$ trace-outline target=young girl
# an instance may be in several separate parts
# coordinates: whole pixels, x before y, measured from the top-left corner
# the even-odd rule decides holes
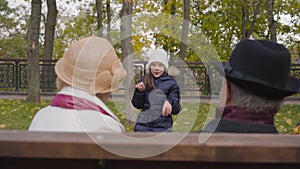
[[[134,128],[134,131],[150,131],[157,132],[170,131],[172,130],[173,120],[171,115],[174,115],[179,113],[181,109],[180,100],[180,94],[179,87],[177,83],[174,78],[167,73],[168,65],[167,53],[162,49],[156,49],[149,52],[149,58],[148,63],[146,67],[149,71],[145,76],[141,78],[140,82],[135,86],[136,88],[133,96],[132,101],[133,106],[139,109],[142,109],[138,117],[137,122]]]

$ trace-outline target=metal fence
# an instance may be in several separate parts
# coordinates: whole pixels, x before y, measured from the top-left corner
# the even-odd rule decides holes
[[[175,62],[170,62],[170,66],[174,69],[168,73],[173,73],[175,68],[175,72],[181,72],[174,75],[175,78],[179,84],[182,92],[187,92],[188,95],[194,92],[200,92],[201,95],[208,95],[215,94],[211,92],[219,89],[215,89],[221,82],[221,77],[214,77],[213,83],[211,83],[211,79],[209,77],[207,69],[203,63],[199,62],[190,62],[182,64],[183,63],[179,64]],[[0,94],[5,92],[16,93],[22,93],[27,92],[27,59],[0,59],[0,87],[1,91]],[[57,60],[40,60],[39,65],[39,69],[40,85],[41,93],[54,93],[56,90],[55,82],[57,77],[54,70],[54,67]],[[145,74],[145,62],[134,62],[135,81],[138,81],[141,76]],[[291,67],[291,75],[298,78],[300,77],[300,64],[293,64]]]
[[[14,93],[22,92],[26,92],[28,87],[27,82],[27,60],[25,59],[0,59],[0,86],[1,92],[16,92]],[[56,75],[54,69],[54,65],[55,67],[56,60],[41,60],[39,64],[39,69],[40,87],[42,92],[55,92],[56,87],[55,86]]]

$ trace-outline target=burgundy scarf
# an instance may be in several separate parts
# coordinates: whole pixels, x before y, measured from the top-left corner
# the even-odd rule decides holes
[[[67,109],[86,110],[94,110],[99,112],[105,115],[107,115],[118,121],[117,119],[105,111],[105,110],[95,103],[83,98],[73,96],[64,94],[58,94],[54,96],[51,101],[51,106],[64,108]]]
[[[256,112],[256,111],[245,108],[241,108],[234,106],[228,106],[224,108],[223,113],[221,118],[224,119],[233,121],[244,122],[260,124],[264,124],[273,125],[274,118],[274,114],[273,113],[261,112]],[[220,117],[222,108],[218,108],[220,109],[217,109],[217,117]]]

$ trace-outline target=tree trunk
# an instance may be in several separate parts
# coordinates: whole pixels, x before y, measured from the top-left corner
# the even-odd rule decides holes
[[[240,39],[245,39],[247,35],[246,34],[247,30],[246,32],[247,18],[247,8],[245,4],[246,3],[248,3],[244,1],[242,4],[242,38]]]
[[[274,19],[274,0],[266,0],[267,10],[268,19],[269,25],[269,30],[270,40],[273,41],[277,41],[276,25],[276,23]]]
[[[184,0],[184,19],[182,29],[182,36],[180,46],[180,50],[179,57],[183,60],[185,59],[185,55],[187,48],[187,44],[186,46],[187,42],[189,29],[190,13],[190,0]]]
[[[101,0],[96,0],[96,7],[97,15],[98,31],[98,35],[99,37],[103,37],[103,1]]]
[[[169,41],[169,36],[164,38],[168,39],[166,40],[166,44],[163,45],[163,49],[169,54],[170,54],[169,44],[170,40]],[[171,5],[170,14],[174,16],[176,13],[176,7],[174,3],[176,2],[172,1],[169,3],[173,3]],[[169,2],[170,1],[168,0],[164,0],[164,2],[165,8]],[[169,29],[172,30],[173,30],[173,28]],[[170,59],[171,61],[171,58]]]
[[[29,26],[28,31],[28,45],[27,56],[28,60],[27,69],[27,76],[28,94],[26,100],[29,102],[33,102],[35,103],[40,102],[40,93],[39,72],[39,33],[40,29],[41,13],[41,0],[32,0],[31,5],[31,13]]]
[[[111,18],[112,12],[111,14],[110,0],[106,0],[106,4],[107,18],[107,38],[110,42],[111,40],[110,34],[111,30]]]
[[[56,0],[47,0],[47,7],[48,9],[47,18],[45,32],[44,52],[44,59],[52,59],[53,55],[54,40],[56,21],[58,11],[57,13],[57,11]]]
[[[135,85],[130,83],[134,82],[134,73],[133,66],[134,68],[133,62],[133,58],[129,56],[133,53],[133,49],[131,41],[132,41],[132,5],[133,7],[132,1],[128,0],[123,0],[123,6],[120,14],[121,20],[121,39],[122,57],[124,65],[124,67],[128,73],[128,77],[126,79],[124,83],[126,103],[126,110],[125,115],[126,113],[126,119],[128,119],[124,122],[129,125],[133,124],[132,119],[136,119],[133,107],[131,105],[131,100],[130,98],[131,94],[130,89]]]
[[[249,21],[250,19],[248,12],[247,6],[250,6],[246,4],[250,2],[248,2],[244,0],[242,4],[242,39],[248,39],[252,35],[255,25],[257,16],[260,11],[261,6],[262,2],[262,0],[259,0],[257,5],[255,5],[255,1],[251,1],[253,2],[253,5],[251,6],[255,7],[255,9],[253,13],[252,21],[249,29],[247,30],[248,19]]]
[[[251,25],[247,33],[246,38],[248,38],[252,35],[256,21],[257,16],[260,11],[261,6],[262,2],[262,0],[259,0],[258,4],[257,5],[253,14],[253,17]],[[255,6],[254,2],[253,1],[253,6]]]

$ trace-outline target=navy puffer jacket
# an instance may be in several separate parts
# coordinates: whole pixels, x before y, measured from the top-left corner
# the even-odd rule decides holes
[[[163,99],[167,99],[172,106],[172,114],[174,115],[178,114],[181,110],[180,99],[180,92],[179,87],[175,79],[166,72],[158,78],[154,78],[154,81],[156,88],[155,90],[151,91],[147,88],[145,91],[141,92],[136,88],[132,99],[132,103],[135,108],[141,109],[141,112],[137,120],[135,127],[135,131],[164,131],[171,130],[173,123],[172,116],[162,117],[161,112],[164,101],[160,101]],[[153,120],[149,116],[153,116],[153,114],[157,114],[159,108],[160,114],[157,118]],[[151,97],[157,99],[149,101],[150,93],[154,91],[156,93]],[[143,120],[147,115],[151,120]],[[140,82],[144,82],[145,77],[142,77]],[[162,91],[164,94],[159,93],[158,91]]]

